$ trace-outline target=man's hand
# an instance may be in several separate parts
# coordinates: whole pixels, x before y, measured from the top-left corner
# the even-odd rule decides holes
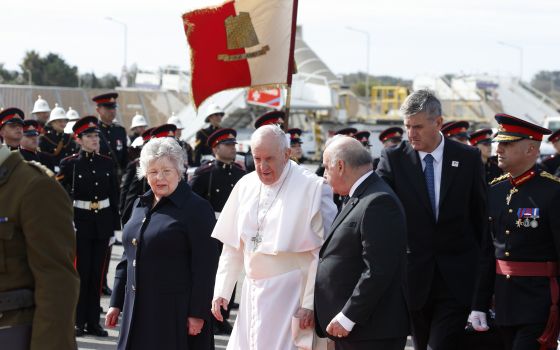
[[[117,324],[120,313],[121,312],[119,308],[114,307],[110,307],[106,315],[105,322],[105,326],[109,328],[114,328]]]
[[[330,335],[339,338],[347,337],[349,333],[336,319],[333,319],[328,325],[326,329],[326,332]]]
[[[486,314],[485,312],[475,311],[471,311],[470,316],[469,314],[468,320],[472,325],[473,329],[479,332],[489,331],[489,328],[487,324],[487,319]]]
[[[214,316],[218,321],[223,322],[223,319],[220,308],[222,308],[225,310],[227,310],[229,302],[229,301],[224,298],[220,297],[217,297],[217,298],[213,300],[212,305],[211,311]]]
[[[299,323],[300,329],[313,328],[314,326],[314,316],[313,311],[305,308],[299,308],[294,316],[299,319]]]
[[[199,318],[192,317],[188,317],[187,321],[188,335],[190,335],[194,336],[199,334],[202,330],[204,324],[204,320]]]

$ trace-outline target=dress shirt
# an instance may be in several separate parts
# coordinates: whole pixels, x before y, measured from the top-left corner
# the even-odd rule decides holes
[[[436,219],[437,219],[439,215],[439,205],[440,193],[442,170],[443,156],[445,139],[443,135],[440,131],[441,141],[437,147],[430,153],[434,159],[433,158],[434,176],[435,201]],[[422,170],[424,171],[426,164],[423,158],[429,153],[421,151],[417,151],[422,162]]]

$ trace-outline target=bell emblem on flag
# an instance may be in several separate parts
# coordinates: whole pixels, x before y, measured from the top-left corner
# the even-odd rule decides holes
[[[245,49],[259,45],[259,41],[249,13],[247,12],[241,12],[236,16],[230,16],[225,19],[224,23],[226,31],[227,41],[227,50]],[[266,45],[256,51],[252,52],[247,52],[243,54],[237,54],[233,55],[223,54],[218,55],[218,59],[224,61],[234,61],[257,57],[266,54],[270,49],[268,45]]]

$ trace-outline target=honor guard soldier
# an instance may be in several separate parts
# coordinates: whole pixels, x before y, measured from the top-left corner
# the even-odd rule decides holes
[[[208,141],[209,145],[213,151],[216,160],[207,163],[196,169],[194,176],[190,181],[190,185],[193,191],[210,202],[218,217],[235,185],[246,173],[243,169],[235,163],[236,151],[236,139],[237,133],[234,129],[224,128],[216,131],[209,136]],[[231,334],[232,327],[228,322],[229,312],[234,305],[235,293],[235,289],[233,295],[230,299],[228,310],[223,310],[222,314],[224,318],[223,322],[216,321],[215,334]]]
[[[6,146],[0,144],[0,196],[2,203],[0,207],[0,348],[7,350],[75,350],[74,325],[75,313],[79,287],[79,278],[73,265],[75,254],[75,237],[72,222],[72,206],[68,196],[56,181],[47,175],[43,166],[24,161],[18,152],[10,152]]]
[[[351,127],[347,127],[339,130],[334,133],[334,135],[345,135],[350,137],[354,137],[354,135],[359,131],[355,128]],[[320,177],[323,177],[325,169],[323,165],[322,164],[322,159],[315,173]],[[340,197],[336,194],[334,194],[335,202],[340,209],[341,202],[338,198]]]
[[[368,149],[372,146],[371,145],[369,142],[369,138],[371,134],[369,131],[358,131],[354,136],[354,138],[358,140],[364,147],[364,148]]]
[[[20,146],[19,150],[23,158],[27,161],[35,161],[42,164],[52,171],[55,170],[54,166],[54,162],[52,156],[44,152],[38,151],[39,137],[39,124],[36,120],[26,119],[23,126],[23,136],[20,142]]]
[[[53,158],[56,167],[58,167],[61,160],[77,152],[78,148],[71,135],[64,132],[65,128],[68,122],[68,118],[64,109],[55,104],[55,108],[51,111],[50,116],[44,128],[44,133],[39,140],[39,149],[43,152],[50,154]]]
[[[31,113],[35,120],[39,121],[40,129],[40,133],[42,134],[45,126],[50,116],[51,109],[47,101],[43,99],[39,94],[38,97],[34,104],[34,107]]]
[[[302,146],[303,141],[301,140],[301,136],[303,132],[300,128],[293,128],[289,129],[285,132],[289,135],[290,139],[291,159],[293,159],[296,163],[301,164],[307,160],[303,154]]]
[[[194,151],[190,144],[182,140],[181,140],[183,125],[179,117],[172,113],[172,116],[168,119],[167,123],[175,125],[177,129],[176,130],[175,136],[182,148],[185,152],[188,163],[190,165],[194,164],[195,159],[194,158]]]
[[[468,129],[470,124],[466,121],[458,121],[454,122],[449,122],[443,125],[441,129],[442,134],[447,138],[461,143],[469,145],[469,138]]]
[[[131,144],[136,138],[141,136],[144,132],[148,126],[147,122],[144,116],[139,114],[137,111],[136,114],[132,119],[131,125],[130,128],[131,133],[129,136],[129,140]]]
[[[68,122],[64,130],[65,133],[73,135],[73,131],[72,129],[76,121],[80,119],[79,113],[71,107],[69,107],[67,112],[66,115],[68,119]]]
[[[13,151],[18,150],[21,140],[23,136],[23,125],[24,115],[23,111],[17,108],[8,108],[0,111],[0,137],[8,148]]]
[[[399,127],[390,127],[381,132],[379,136],[379,139],[383,146],[383,148],[395,147],[401,143],[402,141],[404,130]],[[377,156],[373,161],[373,169],[376,170],[380,160]]]
[[[77,256],[76,267],[80,277],[80,295],[77,309],[76,322],[76,336],[82,336],[86,333],[93,335],[105,337],[108,333],[99,325],[100,315],[100,295],[103,267],[108,248],[109,240],[120,227],[117,196],[118,190],[113,164],[110,158],[96,153],[99,146],[99,129],[97,117],[92,116],[86,116],[77,121],[73,128],[77,141],[81,147],[81,151],[77,154],[66,158],[61,161],[59,173],[57,177],[73,200],[77,245]]]
[[[214,132],[220,128],[221,121],[225,114],[225,113],[218,105],[214,104],[210,104],[205,111],[205,117],[204,122],[211,124],[206,128],[204,128],[197,131],[195,138],[194,159],[193,166],[200,166],[207,156],[212,156],[212,151],[207,142],[208,137]]]
[[[485,246],[486,267],[480,275],[476,297],[469,320],[476,331],[488,330],[485,311],[489,309],[493,292],[495,296],[495,320],[503,336],[506,349],[524,350],[533,349],[556,349],[559,330],[558,302],[559,298],[558,263],[560,252],[560,179],[539,168],[536,164],[543,135],[551,134],[550,130],[506,114],[499,114],[495,117],[499,125],[498,131],[493,141],[498,143],[498,165],[506,174],[491,181],[488,198],[490,239],[493,243]]]
[[[283,129],[284,127],[285,113],[282,111],[270,111],[260,116],[255,120],[254,125],[255,129],[257,129],[262,126],[275,124],[279,126]]]
[[[499,169],[497,156],[492,156],[492,148],[491,146],[493,130],[486,128],[488,129],[480,129],[472,133],[469,138],[469,141],[472,146],[477,148],[481,151],[481,156],[485,169],[486,181],[487,183],[491,182],[494,178],[501,176],[503,173],[500,167]]]
[[[555,154],[549,156],[542,161],[542,165],[545,170],[552,174],[556,174],[558,172],[560,165],[560,129],[553,132],[548,139],[548,142],[552,143],[553,147],[555,148],[556,152]]]
[[[99,153],[111,158],[114,162],[117,176],[119,180],[128,162],[128,152],[127,147],[128,137],[125,128],[115,122],[118,94],[114,92],[97,96],[92,99],[97,105],[96,110],[99,116],[100,122],[100,149]]]

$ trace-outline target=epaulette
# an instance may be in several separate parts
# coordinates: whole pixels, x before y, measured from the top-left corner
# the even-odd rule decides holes
[[[194,173],[195,175],[199,175],[211,169],[214,165],[214,161],[210,161],[200,166],[196,169]]]
[[[55,173],[42,164],[36,161],[27,161],[27,163],[36,169],[50,177],[54,177]]]
[[[540,176],[551,180],[560,183],[560,178],[545,171],[542,171],[540,174]]]
[[[76,158],[79,154],[80,153],[77,153],[73,154],[62,159],[61,162],[64,161],[71,160],[69,159]]]
[[[245,170],[241,164],[234,162],[233,161],[233,166],[241,170]]]
[[[509,173],[507,173],[495,178],[489,182],[489,185],[493,185],[497,183],[501,182],[509,178]]]
[[[113,159],[111,157],[98,153],[95,154],[99,156],[99,157],[107,159],[113,161]]]

